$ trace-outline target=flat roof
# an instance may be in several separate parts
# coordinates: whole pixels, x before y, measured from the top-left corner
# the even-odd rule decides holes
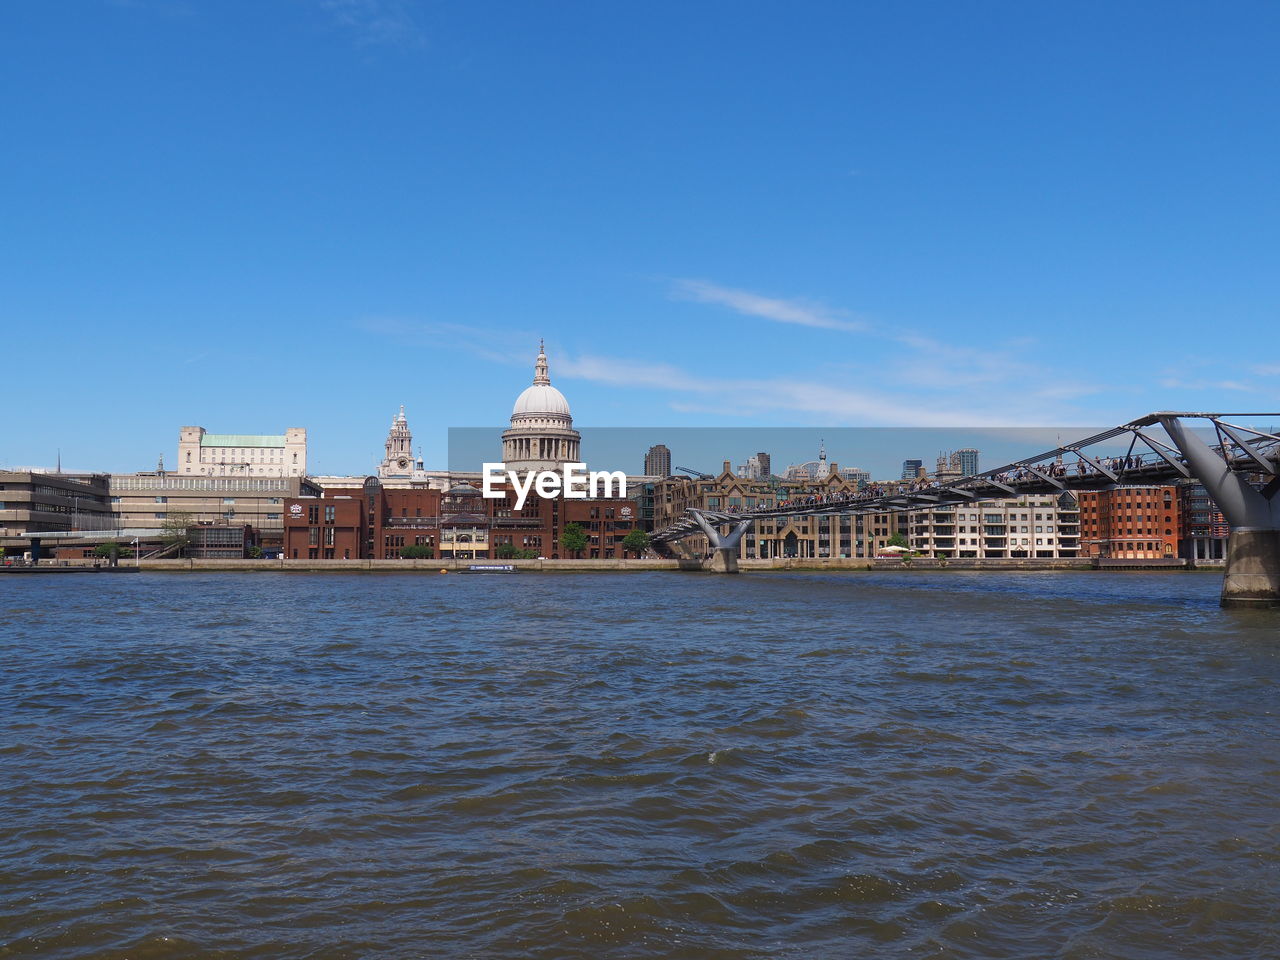
[[[283,435],[235,435],[213,434],[206,433],[201,438],[201,447],[285,447],[287,438]]]

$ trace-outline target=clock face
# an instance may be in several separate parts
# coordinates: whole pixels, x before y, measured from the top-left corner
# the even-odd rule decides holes
[[[407,458],[400,458],[397,462],[401,468],[407,467],[409,462]]]

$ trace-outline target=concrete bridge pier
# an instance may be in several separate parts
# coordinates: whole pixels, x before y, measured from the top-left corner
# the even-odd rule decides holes
[[[1161,423],[1183,455],[1192,471],[1215,500],[1231,528],[1227,549],[1226,566],[1220,602],[1222,607],[1280,607],[1280,501],[1275,498],[1275,483],[1269,485],[1270,494],[1255,488],[1216,452],[1185,427],[1179,418],[1161,416]],[[1259,470],[1276,475],[1275,465],[1264,457],[1254,454]],[[1246,442],[1242,446],[1252,453]]]
[[[732,530],[722,535],[717,528],[711,525],[701,513],[693,512],[694,519],[707,537],[709,543],[713,550],[710,566],[711,572],[733,574],[739,574],[738,555],[741,539],[753,523],[751,517],[736,521]]]

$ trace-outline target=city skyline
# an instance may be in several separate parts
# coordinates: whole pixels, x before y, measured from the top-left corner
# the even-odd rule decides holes
[[[654,5],[638,15],[600,8],[479,10],[395,3],[260,5],[256,3],[82,2],[71,19],[30,4],[4,10],[7,153],[0,317],[11,332],[56,332],[57,349],[22,354],[52,387],[37,418],[6,404],[0,462],[97,470],[150,469],[180,423],[255,434],[285,423],[307,428],[317,474],[378,462],[387,417],[405,403],[426,462],[445,461],[448,427],[502,422],[541,335],[582,426],[1011,426],[1120,422],[1157,409],[1269,408],[1280,371],[1256,346],[1273,324],[1280,283],[1269,266],[1280,204],[1268,161],[1279,138],[1268,106],[1280,91],[1264,47],[1280,12],[1258,3],[1217,10],[1185,5],[914,11],[819,4],[781,23],[762,7]]]

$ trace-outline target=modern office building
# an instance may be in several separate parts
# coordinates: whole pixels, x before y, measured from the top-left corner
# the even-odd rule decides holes
[[[921,474],[923,466],[923,460],[919,459],[907,459],[903,461],[901,473],[901,480],[908,481],[918,479]]]
[[[644,458],[643,474],[652,477],[668,477],[671,473],[671,451],[665,444],[658,444],[650,447]]]
[[[973,476],[979,473],[979,450],[972,448],[963,448],[953,452],[958,461],[958,467],[962,476]]]
[[[109,478],[110,507],[117,513],[121,528],[160,528],[167,522],[182,518],[190,525],[233,527],[249,526],[258,531],[263,552],[272,553],[282,545],[285,501],[291,498],[321,495],[322,489],[306,477],[270,476],[259,477],[193,476],[156,471],[151,473],[117,474]]]
[[[107,476],[96,474],[74,476],[33,470],[0,471],[0,536],[14,537],[43,532],[64,532],[76,530],[107,530],[116,528],[116,519],[112,510]],[[14,545],[13,552],[21,552],[22,548]]]
[[[307,471],[307,448],[306,429],[290,428],[280,435],[211,434],[199,426],[180,427],[177,468],[173,472],[181,476],[228,477],[303,477]]]

